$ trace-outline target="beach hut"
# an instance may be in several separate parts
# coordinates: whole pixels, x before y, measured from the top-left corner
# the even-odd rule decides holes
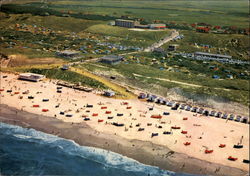
[[[59,114],[62,115],[66,114],[65,113],[61,111]]]
[[[98,116],[98,113],[93,113],[92,116]]]
[[[91,118],[86,118],[88,117],[84,118],[84,121],[89,121],[90,119]]]
[[[140,93],[138,97],[138,99],[144,99],[148,96],[144,93]]]
[[[48,112],[50,110],[46,109],[42,109],[42,112]]]
[[[33,107],[37,108],[41,106],[38,105],[33,105]]]
[[[34,99],[34,96],[28,96],[28,99]]]
[[[188,120],[188,117],[183,117],[183,120]]]
[[[248,123],[249,122],[249,118],[247,117],[243,117],[242,122],[243,123]]]
[[[123,116],[123,114],[121,113],[117,113],[117,116]]]
[[[0,89],[0,91],[4,91],[4,89]]]
[[[48,100],[50,99],[44,99],[41,101],[46,102],[50,101]]]
[[[111,116],[109,116],[108,119],[113,119],[113,117]]]
[[[105,120],[101,119],[98,119],[98,123],[103,122]]]
[[[129,106],[125,109],[133,109],[131,108],[133,107]]]
[[[106,105],[105,107],[101,107],[101,109],[107,109]]]
[[[197,112],[198,108],[196,107],[192,107],[191,110],[191,112]]]
[[[241,120],[241,116],[238,115],[235,120],[235,121],[240,122]]]
[[[228,115],[229,114],[224,113],[226,114],[223,114],[222,119],[227,119]]]
[[[7,90],[7,93],[11,93],[13,91],[11,90]]]
[[[112,97],[115,96],[115,92],[110,90],[105,90],[107,91],[104,91],[103,95],[108,97]]]
[[[111,111],[106,111],[105,114],[111,114]]]
[[[74,115],[70,114],[67,114],[64,116],[68,117],[72,117]]]

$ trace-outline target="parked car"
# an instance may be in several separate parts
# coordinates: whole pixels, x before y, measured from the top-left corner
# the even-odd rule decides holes
[[[236,115],[230,114],[229,118],[227,119],[230,120],[234,120],[235,116]]]
[[[235,121],[240,122],[241,120],[241,116],[238,115],[238,117],[237,115]]]

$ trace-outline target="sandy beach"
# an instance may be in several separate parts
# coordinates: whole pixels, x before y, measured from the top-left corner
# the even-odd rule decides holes
[[[17,80],[17,75],[4,73],[1,72],[1,82],[0,86],[1,100],[1,104],[0,121],[8,123],[20,125],[24,127],[34,128],[40,131],[57,135],[69,139],[73,140],[81,145],[98,147],[116,152],[132,158],[146,164],[157,166],[161,168],[177,172],[181,172],[197,174],[222,175],[245,175],[249,170],[249,164],[243,163],[243,159],[249,160],[249,125],[232,121],[197,115],[186,111],[173,111],[169,107],[162,105],[158,105],[138,100],[123,100],[108,98],[92,93],[87,93],[64,87],[61,89],[62,93],[57,93],[57,89],[56,80],[47,80],[39,82],[32,82]],[[240,141],[244,147],[240,149],[233,148],[233,145],[238,144]],[[227,159],[230,156],[238,158],[235,162]],[[153,115],[161,115],[161,119],[150,118]],[[124,126],[116,126],[111,123],[124,124]],[[212,153],[206,154],[205,150],[212,150]],[[220,144],[225,144],[224,148],[219,147]],[[180,127],[180,129],[173,129],[170,127]],[[170,115],[162,115],[169,111]],[[163,134],[163,132],[171,132],[171,134]],[[152,138],[152,133],[158,134]],[[4,74],[8,78],[2,78]],[[30,95],[34,99],[28,99]],[[93,107],[87,107],[87,105],[93,105]],[[84,119],[88,118],[91,120],[85,121]],[[184,145],[184,143],[190,143],[190,145]]]

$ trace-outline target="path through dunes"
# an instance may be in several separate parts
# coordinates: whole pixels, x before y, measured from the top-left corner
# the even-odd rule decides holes
[[[111,82],[108,80],[104,78],[98,76],[85,70],[73,67],[71,67],[70,70],[71,71],[75,72],[88,77],[98,81],[102,83],[111,89],[121,94],[122,95],[126,96],[121,98],[129,99],[133,99],[136,98],[136,95],[132,94],[134,93],[128,92],[127,93],[126,88],[112,82]]]

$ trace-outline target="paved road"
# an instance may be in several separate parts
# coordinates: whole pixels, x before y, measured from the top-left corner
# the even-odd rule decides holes
[[[170,36],[167,36],[163,39],[158,42],[157,42],[153,44],[149,47],[144,50],[145,52],[149,52],[154,50],[155,49],[160,47],[166,43],[170,41],[179,35],[179,32],[175,30],[172,31]]]

